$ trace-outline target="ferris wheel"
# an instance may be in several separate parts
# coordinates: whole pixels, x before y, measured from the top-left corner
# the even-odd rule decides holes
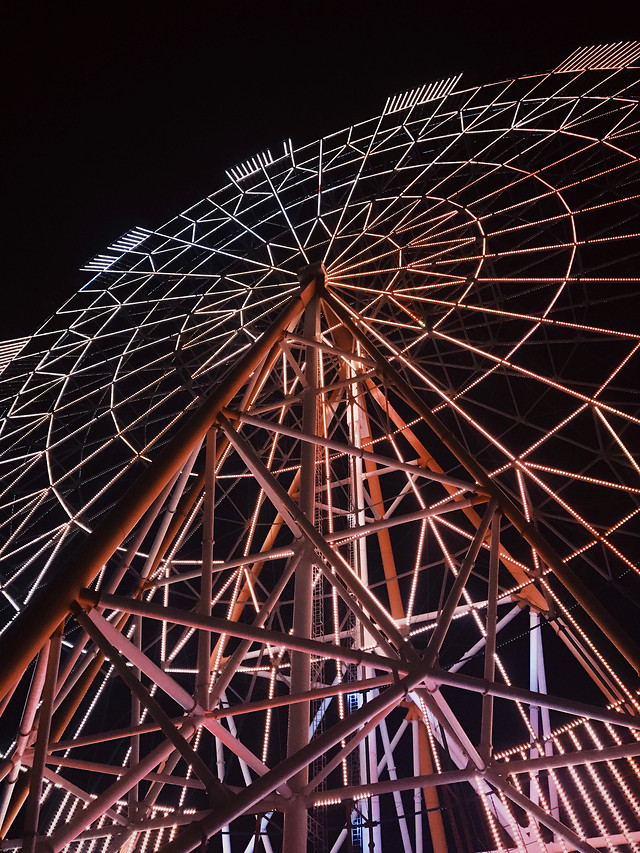
[[[3,779],[1,849],[62,850],[370,851],[503,851],[640,850],[640,652],[632,637],[639,607],[640,415],[638,80],[639,43],[579,49],[553,71],[471,88],[458,76],[389,98],[379,116],[299,148],[289,141],[228,171],[228,184],[154,231],[136,227],[86,266],[90,280],[34,336],[8,346],[0,381],[0,590],[2,597]]]

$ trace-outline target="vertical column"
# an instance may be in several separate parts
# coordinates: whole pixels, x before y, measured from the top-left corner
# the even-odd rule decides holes
[[[536,677],[535,681],[536,685],[533,689],[543,693],[547,693],[546,672],[541,627],[542,623],[539,613],[531,611],[532,617],[535,613],[535,619],[531,618],[532,627],[530,641],[536,643],[535,662]],[[550,736],[552,731],[549,708],[538,708],[538,715],[534,731],[539,738],[542,733],[545,739],[543,745],[545,755],[549,756],[553,755],[553,740]],[[558,793],[552,776],[548,774],[540,774],[547,779],[548,789],[548,798],[551,816],[559,819],[559,808]]]
[[[49,650],[49,642],[40,652],[22,717],[15,749],[11,758],[11,768],[8,773],[0,801],[0,837],[4,837],[9,828],[4,826],[14,790],[19,777],[23,754],[29,742],[33,727],[45,680]]]
[[[370,429],[363,402],[364,389],[358,380],[356,369],[350,368],[354,381],[350,387],[349,422],[350,442],[357,447],[362,447],[363,437],[369,435]],[[363,850],[381,850],[380,813],[379,797],[375,796],[368,800],[361,800],[358,805],[364,819],[363,834]],[[352,477],[353,522],[355,527],[363,527],[365,523],[364,465],[361,458],[355,456],[351,458]],[[378,782],[377,765],[378,765],[376,735],[375,729],[359,746],[360,769],[360,783],[364,785]],[[367,538],[362,536],[354,542],[353,566],[355,573],[366,587],[368,583]],[[374,645],[374,639],[364,626],[360,626],[356,638],[356,647],[364,648]],[[364,667],[359,670],[359,678],[366,679],[375,675],[372,669]],[[358,708],[363,704],[364,698],[358,693]],[[361,347],[356,343],[358,354]]]
[[[530,656],[529,689],[534,692],[539,691],[539,669],[541,662],[539,655],[539,642],[540,628],[539,615],[534,609],[530,607],[530,630],[529,634]],[[539,719],[540,709],[532,703],[529,707],[529,720],[533,736],[537,742],[540,732]],[[530,783],[529,797],[534,803],[538,804],[538,791],[532,779]],[[536,748],[532,747],[529,755],[533,759],[537,758],[539,754]]]
[[[216,429],[212,428],[206,436],[205,477],[203,511],[202,554],[202,567],[200,600],[197,609],[200,614],[211,616],[214,531],[215,484],[216,446]],[[196,700],[205,710],[209,710],[209,690],[211,647],[211,640],[209,632],[200,630],[198,638],[198,660],[197,667]]]
[[[416,853],[423,853],[423,833],[422,810],[422,792],[420,788],[414,788],[414,806],[415,838],[415,847]],[[419,726],[421,723],[416,714],[416,718],[412,719],[410,724],[412,733],[413,759],[413,772],[416,777],[421,774],[420,750],[419,739]]]
[[[128,812],[129,820],[133,822],[137,819],[140,787],[137,781],[128,792]],[[140,734],[134,734],[131,739],[131,748],[129,758],[129,767],[133,768],[137,766],[140,760]],[[141,706],[139,697],[132,691],[131,696],[131,725],[136,728],[141,722]],[[139,615],[133,618],[134,630],[132,640],[138,649],[142,651],[142,619]],[[141,680],[141,671],[139,667],[133,668],[136,679]]]
[[[29,796],[26,807],[23,850],[27,853],[34,853],[37,841],[43,778],[49,741],[51,722],[60,657],[63,629],[63,622],[50,639],[45,680],[42,695],[42,703],[40,707],[40,715],[31,772]]]
[[[296,569],[294,588],[293,630],[297,636],[312,637],[313,589],[313,565],[310,559],[302,558]],[[306,434],[317,434],[317,423],[318,349],[311,345],[307,345],[305,378],[307,383],[303,396],[302,431]],[[312,442],[301,442],[301,456],[299,506],[311,523],[315,525],[315,489],[316,447]],[[284,822],[283,853],[298,853],[307,849],[307,809],[296,803],[285,813]],[[289,712],[287,755],[293,755],[308,743],[309,731],[310,702],[303,702],[292,705]],[[292,693],[310,690],[311,664],[309,655],[294,651],[291,655],[291,677],[290,688]],[[316,293],[305,308],[304,321],[304,335],[308,342],[317,340],[319,333],[319,299]],[[308,783],[308,768],[303,768],[290,781],[290,786],[295,792]]]
[[[225,774],[224,746],[218,737],[215,741],[216,747],[216,768],[218,777],[221,782],[224,782]],[[231,853],[230,827],[227,825],[221,829],[222,847],[223,853]]]
[[[489,681],[493,681],[495,676],[495,659],[499,563],[500,515],[497,509],[492,518],[491,529],[490,561],[488,591],[487,596],[486,636],[484,665],[484,678]],[[479,751],[483,759],[487,764],[491,761],[492,743],[493,713],[493,696],[485,694],[482,701],[481,736]]]

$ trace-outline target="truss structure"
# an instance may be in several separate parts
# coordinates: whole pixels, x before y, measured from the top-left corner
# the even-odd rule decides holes
[[[380,116],[298,149],[288,140],[280,157],[267,151],[227,172],[231,183],[155,231],[135,228],[86,266],[93,278],[31,338],[7,343],[0,355],[0,592],[3,598],[0,670],[3,751],[0,849],[36,851],[383,851],[640,851],[640,651],[636,642],[640,500],[637,289],[640,278],[637,42],[577,50],[554,71],[469,89],[456,77],[389,98]]]

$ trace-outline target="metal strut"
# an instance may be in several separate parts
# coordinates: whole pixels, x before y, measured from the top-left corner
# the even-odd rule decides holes
[[[167,482],[182,468],[190,454],[202,441],[222,409],[244,385],[252,373],[308,303],[316,291],[315,278],[305,283],[267,330],[244,355],[224,383],[207,398],[142,474],[138,480],[101,521],[60,571],[32,600],[28,608],[19,615],[0,638],[0,697],[10,690],[51,635],[68,614],[80,590],[90,584],[164,488]]]
[[[295,574],[293,615],[293,632],[300,636],[311,638],[313,633],[313,563],[309,558],[312,552],[308,548],[306,556],[300,561]],[[305,433],[315,435],[317,431],[318,413],[318,352],[312,344],[306,343],[305,389],[303,395],[302,426]],[[315,526],[315,496],[316,448],[314,444],[305,441],[301,451],[299,505],[311,526]],[[306,806],[294,796],[291,807],[284,814],[283,853],[295,853],[306,848],[308,813]],[[287,747],[287,756],[293,756],[309,742],[310,701],[305,701],[292,706],[289,711]],[[292,652],[291,657],[291,692],[307,692],[311,686],[311,657],[301,652]],[[304,318],[304,335],[307,342],[318,340],[320,330],[319,315],[319,300],[317,290],[305,309]],[[308,767],[304,766],[289,782],[294,792],[304,787],[308,780]]]

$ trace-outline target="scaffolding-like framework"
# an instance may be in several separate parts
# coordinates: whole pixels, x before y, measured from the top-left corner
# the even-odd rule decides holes
[[[0,350],[0,582],[4,627],[0,642],[2,850],[57,851],[376,851],[640,851],[640,650],[635,640],[639,588],[640,432],[638,284],[640,280],[639,42],[579,49],[552,72],[470,88],[454,77],[389,99],[380,116],[301,148],[287,141],[279,157],[267,152],[229,171],[229,184],[154,232],[135,228],[88,265],[92,279],[34,335]]]

